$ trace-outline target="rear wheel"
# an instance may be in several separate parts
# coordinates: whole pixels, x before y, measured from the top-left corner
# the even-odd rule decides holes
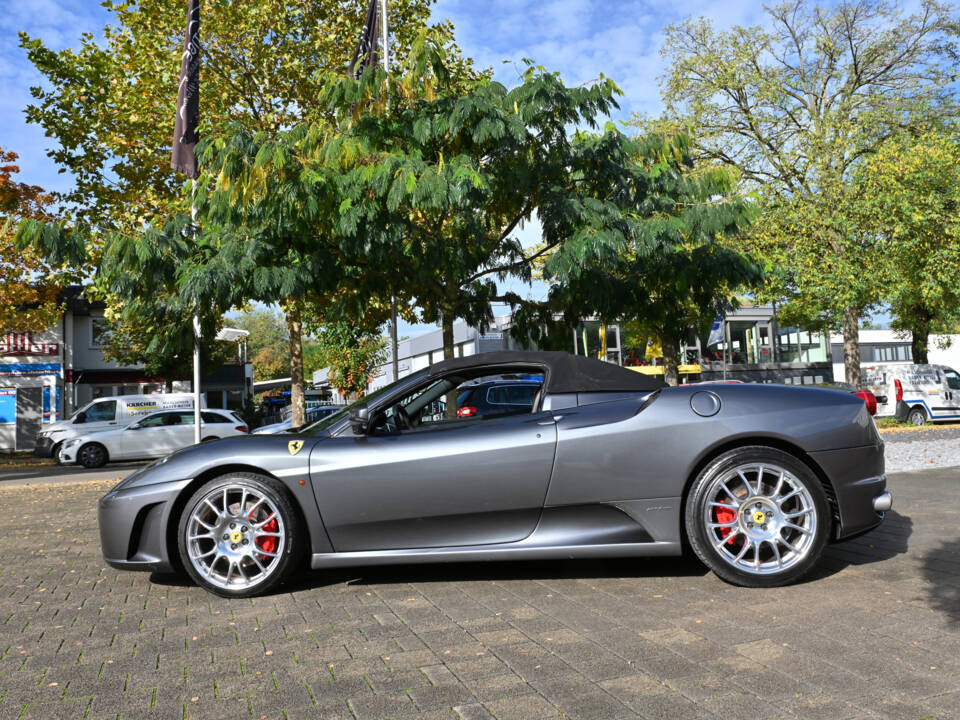
[[[301,550],[303,533],[299,517],[285,488],[274,479],[251,473],[235,473],[211,480],[200,488],[189,500],[180,519],[178,534],[180,557],[188,573],[197,584],[215,594],[226,597],[248,597],[264,593],[278,585],[295,565]]]
[[[927,415],[925,411],[922,407],[913,407],[908,414],[907,420],[910,424],[918,426],[924,425],[927,420]]]
[[[831,517],[825,493],[818,479],[806,465],[793,456],[772,448],[754,446],[732,450],[718,457],[701,472],[691,489],[685,515],[687,533],[692,547],[700,559],[717,575],[728,582],[747,587],[773,587],[796,581],[810,570],[819,558],[830,535]]]
[[[78,462],[86,468],[96,468],[101,467],[106,464],[108,457],[105,447],[97,443],[89,443],[82,446],[78,452],[77,457]]]

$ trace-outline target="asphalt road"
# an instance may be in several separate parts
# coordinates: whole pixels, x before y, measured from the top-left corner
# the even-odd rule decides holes
[[[891,474],[894,508],[880,527],[858,538],[828,547],[814,575],[794,586],[754,591],[724,584],[691,558],[418,565],[303,573],[268,597],[232,601],[212,596],[180,577],[112,570],[101,561],[95,504],[109,482],[2,483],[0,497],[5,516],[0,542],[0,719],[31,718],[250,720],[321,718],[325,720],[469,720],[754,718],[856,720],[886,718],[941,720],[960,717],[960,469]]]
[[[102,468],[89,470],[78,465],[63,466],[52,464],[26,463],[22,464],[10,463],[0,464],[0,484],[12,482],[46,483],[55,482],[90,481],[107,481],[112,480],[119,481],[151,461],[124,463],[111,463]]]

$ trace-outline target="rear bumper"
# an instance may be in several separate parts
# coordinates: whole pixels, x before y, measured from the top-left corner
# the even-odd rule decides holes
[[[168,552],[167,541],[167,530],[175,502],[180,492],[191,481],[183,480],[173,482],[111,491],[101,498],[98,505],[98,519],[103,557],[107,564],[115,569],[172,572],[175,568],[175,563]]]
[[[892,508],[892,496],[886,489],[886,478],[884,472],[883,443],[875,445],[814,453],[810,455],[819,465],[829,479],[834,495],[835,516],[834,539],[848,538],[866,531],[880,524],[886,511]]]

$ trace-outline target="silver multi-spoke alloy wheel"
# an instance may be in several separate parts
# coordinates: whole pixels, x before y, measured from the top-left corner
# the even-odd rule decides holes
[[[795,456],[774,448],[759,446],[749,446],[728,451],[711,461],[699,474],[691,487],[685,510],[687,538],[699,558],[724,580],[749,587],[769,587],[793,582],[808,572],[818,559],[830,535],[832,520],[826,494],[820,481],[808,465]]]
[[[263,493],[241,484],[232,484],[214,490],[207,494],[191,513],[187,528],[187,549],[190,563],[208,582],[221,588],[243,590],[262,583],[275,571],[284,550],[285,530],[280,512],[272,500]]]
[[[708,536],[721,557],[734,568],[752,574],[772,574],[792,568],[804,559],[812,547],[817,527],[817,514],[810,492],[788,469],[774,464],[750,463],[734,467],[715,478],[707,491],[707,502],[703,508],[703,521],[709,530]]]

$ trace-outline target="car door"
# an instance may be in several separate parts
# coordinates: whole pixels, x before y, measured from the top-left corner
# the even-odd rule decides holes
[[[112,459],[154,457],[164,453],[156,449],[163,446],[166,422],[168,413],[154,413],[132,423],[126,428],[110,433],[103,438]]]
[[[310,455],[310,472],[323,521],[336,551],[350,551],[457,546],[515,542],[531,534],[539,519],[551,476],[556,442],[556,428],[552,413],[526,413],[519,415],[446,423],[431,429],[383,435],[353,435],[348,427],[346,434],[316,444]]]

